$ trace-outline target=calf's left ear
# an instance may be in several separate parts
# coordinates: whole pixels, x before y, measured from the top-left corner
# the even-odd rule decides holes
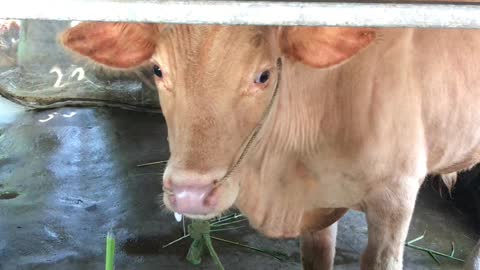
[[[364,48],[368,46],[375,38],[375,31],[371,28],[356,28],[322,27],[282,27],[279,34],[280,48],[285,55],[290,58],[301,62],[307,65],[318,68],[325,68],[337,65],[347,60]]]

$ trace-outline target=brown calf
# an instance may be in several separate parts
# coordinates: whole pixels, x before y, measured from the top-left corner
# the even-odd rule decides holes
[[[445,174],[463,169],[480,160],[480,119],[480,32],[460,30],[425,30],[403,29],[248,27],[90,23],[83,23],[65,32],[61,40],[66,47],[99,63],[116,68],[132,68],[151,61],[167,125],[171,156],[163,178],[165,204],[172,210],[194,218],[209,218],[220,214],[234,205],[246,214],[254,227],[270,237],[303,237],[304,267],[310,269],[332,269],[335,246],[336,222],[349,208],[361,209],[366,213],[369,229],[368,245],[361,262],[362,269],[402,269],[403,247],[419,187],[427,173]],[[263,119],[263,124],[252,140],[252,133]]]

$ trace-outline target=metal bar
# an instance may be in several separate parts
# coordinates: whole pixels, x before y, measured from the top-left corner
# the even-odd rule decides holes
[[[118,0],[14,0],[0,6],[0,18],[19,19],[64,20],[95,21],[112,21],[135,22],[201,24],[248,25],[324,26],[387,27],[453,28],[480,28],[480,5],[476,3],[387,3],[356,3],[322,2],[257,1],[210,1]]]

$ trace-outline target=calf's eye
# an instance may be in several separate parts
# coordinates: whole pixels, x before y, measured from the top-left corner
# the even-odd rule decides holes
[[[159,78],[163,78],[163,74],[162,71],[158,65],[154,65],[153,68],[153,72],[155,75],[156,76]]]
[[[266,84],[268,81],[270,77],[270,72],[271,71],[267,70],[259,74],[258,75],[255,80],[255,83],[258,84]]]

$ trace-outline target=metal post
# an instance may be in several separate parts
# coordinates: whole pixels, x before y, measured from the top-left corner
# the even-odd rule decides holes
[[[51,0],[47,1],[31,0],[15,0],[2,5],[0,9],[0,18],[55,20],[108,21],[139,22],[165,23],[210,24],[243,25],[282,25],[321,26],[354,26],[387,27],[453,28],[480,28],[480,3],[372,3],[310,2],[276,1],[205,1],[197,0],[193,1],[137,0]]]

